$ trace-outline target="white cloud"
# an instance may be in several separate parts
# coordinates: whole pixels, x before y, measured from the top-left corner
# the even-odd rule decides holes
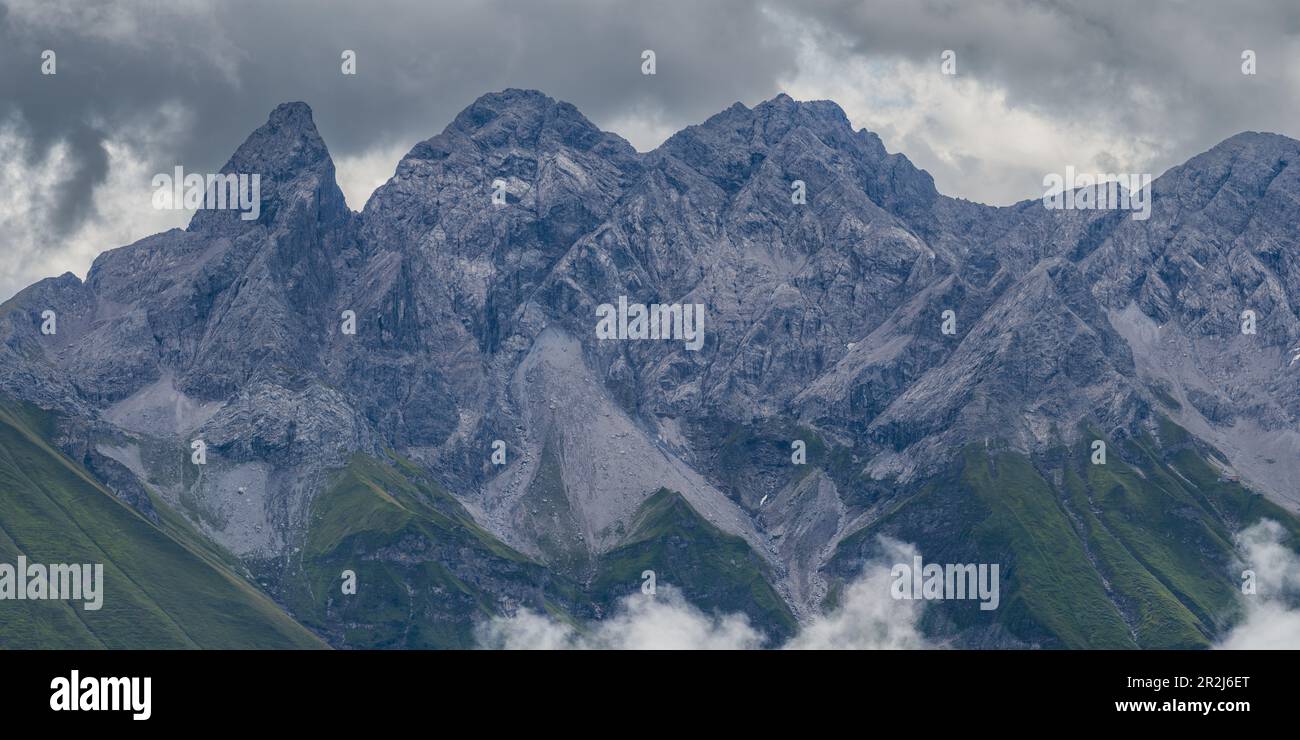
[[[335,161],[336,180],[345,197],[348,207],[355,211],[361,211],[374,190],[385,183],[394,175],[398,163],[414,146],[416,142],[378,146],[358,155],[339,156]]]
[[[44,264],[34,265],[35,250],[32,244],[52,240],[41,214],[42,204],[51,201],[60,181],[60,173],[67,168],[67,147],[63,145],[52,146],[43,159],[29,163],[29,144],[12,123],[0,128],[0,173],[0,233],[5,234],[6,269],[4,290],[6,295],[29,282],[26,278],[34,270],[45,270]]]
[[[941,193],[992,205],[1006,205],[1043,196],[1042,178],[1049,172],[1063,172],[1068,165],[1087,173],[1149,173],[1167,149],[1154,140],[1136,138],[1122,128],[1121,120],[1094,109],[1076,118],[1045,114],[1031,106],[1012,104],[1006,89],[960,74],[950,76],[941,74],[938,50],[929,66],[901,59],[875,60],[844,54],[822,40],[804,43],[797,67],[781,85],[798,100],[829,99],[843,107],[855,129],[864,128],[880,136],[889,152],[900,152],[933,176]]]
[[[607,121],[593,121],[600,129],[613,132],[625,139],[639,152],[645,153],[654,150],[681,128],[674,124],[662,109],[650,104],[641,104]]]
[[[513,617],[492,619],[480,628],[478,637],[480,646],[499,649],[689,649],[698,650],[721,649],[753,649],[762,646],[763,637],[743,615],[710,616],[688,603],[680,592],[670,586],[663,586],[654,597],[636,594],[626,597],[612,616],[595,623],[584,633],[537,613],[525,610]]]
[[[743,614],[708,615],[686,601],[677,589],[662,584],[654,597],[635,593],[624,598],[610,617],[593,623],[584,631],[527,609],[512,617],[498,617],[482,624],[477,633],[479,645],[489,649],[756,649],[764,646],[765,638]],[[862,575],[845,589],[840,605],[828,615],[817,617],[783,647],[790,649],[916,649],[930,646],[916,627],[925,602],[892,599],[890,570],[894,563],[911,561],[916,548],[881,537],[882,555],[865,566]]]
[[[6,268],[0,276],[0,295],[5,299],[31,283],[69,271],[84,278],[94,258],[102,252],[172,228],[185,227],[193,211],[153,209],[151,179],[161,166],[153,161],[163,142],[188,126],[185,109],[171,104],[149,116],[141,116],[133,125],[121,127],[119,137],[104,142],[108,165],[105,180],[93,189],[91,215],[70,233],[61,233],[52,221],[57,189],[76,171],[69,160],[67,146],[55,143],[43,158],[30,161],[30,146],[19,124],[12,122],[0,127],[0,224],[0,233],[5,234]]]
[[[1243,620],[1227,634],[1217,647],[1224,649],[1300,649],[1300,557],[1284,543],[1284,530],[1277,522],[1264,520],[1242,531],[1237,538],[1243,568],[1255,573],[1256,593],[1241,595],[1244,612]]]
[[[917,627],[926,602],[918,600],[897,600],[889,596],[892,580],[890,569],[894,563],[911,563],[918,550],[913,546],[882,537],[880,542],[884,550],[882,556],[865,567],[861,576],[846,587],[839,606],[829,614],[815,618],[784,646],[788,649],[838,649],[861,650],[886,649],[918,649],[930,646]]]

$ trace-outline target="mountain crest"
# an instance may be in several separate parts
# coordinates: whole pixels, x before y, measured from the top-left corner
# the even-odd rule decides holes
[[[1231,534],[1266,502],[1235,485],[1236,475],[1294,508],[1299,455],[1300,327],[1296,171],[1287,165],[1294,142],[1247,134],[1166,181],[1147,221],[1116,213],[982,206],[940,196],[930,176],[851,123],[839,105],[779,95],[752,108],[737,104],[642,155],[574,109],[537,91],[509,89],[479,97],[439,134],[416,146],[358,216],[345,208],[328,151],[304,103],[280,105],[236,151],[222,172],[259,177],[259,215],[200,210],[187,231],[174,230],[101,255],[84,285],[70,277],[42,282],[0,310],[0,397],[59,411],[39,432],[129,506],[187,520],[336,645],[467,645],[477,615],[542,604],[581,619],[637,588],[648,569],[712,609],[765,602],[750,614],[777,632],[814,613],[865,567],[881,534],[952,562],[1004,563],[1003,610],[990,615],[952,600],[933,624],[963,645],[1205,645],[1231,601]],[[596,318],[615,305],[658,324],[633,342],[600,335]],[[342,570],[354,568],[378,601],[321,599]],[[403,605],[359,630],[374,602]],[[685,342],[686,316],[701,317],[702,344]],[[25,448],[0,440],[0,465]],[[1109,463],[1088,461],[1095,442],[1109,448]]]
[[[348,212],[343,195],[336,182],[335,169],[328,150],[315,125],[310,107],[304,102],[290,102],[279,105],[271,112],[266,123],[254,131],[238,148],[221,170],[223,175],[257,176],[257,219],[247,220],[238,209],[207,209],[196,211],[188,230],[211,233],[238,233],[256,224],[270,225],[284,212],[297,212],[314,220],[319,214],[322,224],[336,225],[346,218]]]

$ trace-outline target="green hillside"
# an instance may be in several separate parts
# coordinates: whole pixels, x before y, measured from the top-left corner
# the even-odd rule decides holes
[[[660,488],[641,505],[618,547],[589,559],[556,554],[550,567],[510,548],[479,526],[459,502],[418,467],[394,455],[389,461],[356,454],[314,500],[301,547],[270,581],[293,618],[245,578],[240,564],[159,500],[156,524],[130,508],[49,443],[54,419],[28,405],[0,404],[0,562],[104,563],[104,608],[86,612],[79,603],[0,600],[0,648],[324,648],[465,648],[474,646],[476,624],[525,607],[575,625],[611,614],[625,596],[639,592],[646,569],[707,613],[743,613],[777,645],[798,630],[794,615],[773,587],[769,567],[744,540],[712,526],[677,492]],[[1233,534],[1263,517],[1276,520],[1300,543],[1300,520],[1221,474],[1214,452],[1165,419],[1139,438],[1109,439],[1106,465],[1091,464],[1088,432],[1077,445],[1034,458],[997,446],[969,446],[946,474],[909,487],[863,489],[846,453],[818,442],[810,464],[839,480],[844,500],[881,508],[879,518],[841,542],[826,569],[834,593],[875,558],[879,534],[916,544],[927,563],[1000,563],[1000,606],[983,612],[976,601],[935,602],[926,609],[922,627],[928,635],[958,646],[1014,645],[1056,648],[1193,648],[1211,645],[1237,617]],[[537,501],[565,498],[558,475],[549,475]],[[341,575],[356,573],[356,594],[343,594]]]
[[[1222,479],[1207,457],[1215,452],[1196,445],[1182,429],[1164,420],[1156,433],[1136,439],[1109,441],[1106,464],[1091,464],[1088,434],[1076,447],[1034,460],[1012,451],[972,446],[964,450],[958,470],[895,502],[883,517],[840,543],[830,569],[843,582],[869,560],[877,534],[915,543],[928,563],[1000,563],[1002,605],[994,612],[979,612],[976,602],[935,602],[925,618],[927,632],[961,638],[968,644],[1009,637],[1027,646],[1079,648],[1192,648],[1209,646],[1236,617],[1233,533],[1264,517],[1281,522],[1300,543],[1300,524],[1292,515],[1232,481]]]
[[[779,643],[795,632],[796,622],[789,608],[769,583],[766,565],[742,538],[724,532],[701,517],[678,492],[660,489],[643,503],[632,522],[629,534],[620,546],[599,557],[596,576],[590,588],[592,598],[608,612],[622,596],[639,591],[644,570],[654,570],[657,585],[670,585],[680,590],[689,602],[707,612],[747,614],[753,624]]]
[[[573,598],[573,587],[537,563],[508,547],[480,528],[454,498],[415,467],[400,460],[394,465],[357,454],[314,501],[299,573],[288,576],[289,604],[298,617],[340,646],[380,648],[473,648],[475,623],[503,613],[508,602],[565,617],[553,600]],[[347,569],[356,573],[356,594],[343,594],[341,574]]]
[[[85,611],[79,602],[0,600],[0,648],[323,648],[326,644],[283,612],[274,602],[232,571],[212,546],[196,546],[203,540],[178,518],[166,516],[159,528],[122,503],[81,468],[45,441],[53,420],[31,406],[0,404],[0,562],[14,564],[21,553],[32,563],[100,563],[104,564],[103,606],[97,611]]]

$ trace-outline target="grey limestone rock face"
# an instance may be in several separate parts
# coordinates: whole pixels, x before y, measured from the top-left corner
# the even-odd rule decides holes
[[[1136,434],[1159,410],[1223,451],[1237,474],[1294,511],[1300,405],[1297,241],[1300,237],[1300,142],[1269,134],[1240,134],[1154,180],[1150,220],[1111,211],[1051,211],[1036,200],[998,209],[940,195],[930,177],[867,131],[854,131],[836,104],[775,98],[751,109],[737,104],[644,154],[587,121],[574,107],[530,90],[483,95],[438,135],[415,146],[359,214],[346,208],[329,154],[304,103],[283,104],[233,155],[223,172],[261,174],[260,218],[246,222],[232,211],[200,210],[188,226],[102,253],[83,282],[70,274],[36,283],[0,307],[0,391],[59,414],[62,439],[125,500],[147,508],[138,488],[148,482],[172,506],[193,508],[206,533],[241,557],[273,558],[301,545],[310,500],[353,453],[407,456],[445,485],[490,533],[543,560],[548,536],[593,554],[611,548],[640,502],[662,485],[681,491],[700,513],[769,559],[795,612],[806,615],[824,594],[817,575],[836,543],[874,515],[827,476],[761,475],[737,491],[719,455],[720,436],[757,427],[806,430],[851,455],[850,472],[866,481],[914,481],[939,471],[965,444],[996,439],[1030,455],[1074,439],[1085,422],[1109,433]],[[642,303],[704,305],[704,342],[597,339],[596,308],[620,298]],[[545,475],[560,481],[565,517],[533,519]],[[206,442],[211,463],[198,478],[183,471],[193,440]],[[40,334],[40,314],[57,311],[58,334]],[[507,464],[490,464],[493,440],[506,442]],[[1245,309],[1257,316],[1257,334],[1239,331]],[[355,312],[356,334],[341,331],[345,311]],[[791,200],[795,180],[805,186],[806,204]],[[955,312],[955,334],[940,329],[948,310]]]

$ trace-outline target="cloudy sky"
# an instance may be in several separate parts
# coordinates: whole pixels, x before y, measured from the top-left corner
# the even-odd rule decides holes
[[[642,151],[737,101],[751,106],[783,91],[798,99],[833,99],[857,126],[869,128],[930,173],[944,193],[998,205],[1041,196],[1043,175],[1072,165],[1084,172],[1160,172],[1242,130],[1272,131],[1300,138],[1300,3],[1288,0],[1233,4],[1209,0],[1134,3],[1128,0],[988,0],[957,2],[930,0],[658,0],[654,3],[599,0],[352,0],[164,0],[149,2],[73,0],[0,0],[0,300],[35,280],[67,271],[83,276],[97,253],[188,222],[189,213],[152,209],[150,178],[181,164],[190,172],[214,172],[278,102],[301,100],[311,104],[350,205],[357,210],[413,144],[435,134],[479,94],[508,87],[536,88],[574,104],[600,127],[621,134]],[[357,51],[357,76],[339,73],[343,49]],[[643,49],[657,52],[657,75],[640,74]],[[956,51],[956,76],[939,73],[944,49]],[[57,75],[41,75],[42,51],[56,52]],[[1256,75],[1242,75],[1242,52],[1255,51]]]

